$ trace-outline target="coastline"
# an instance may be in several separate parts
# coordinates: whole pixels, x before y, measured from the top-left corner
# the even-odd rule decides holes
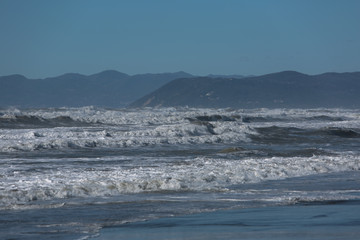
[[[223,210],[212,212],[166,218],[126,224],[120,226],[103,228],[98,235],[91,240],[128,239],[137,240],[143,239],[156,240],[165,239],[169,240],[188,239],[192,240],[219,239],[290,239],[294,240],[307,239],[359,239],[360,233],[360,200],[350,200],[346,201],[333,201],[309,203],[281,206],[240,209]]]

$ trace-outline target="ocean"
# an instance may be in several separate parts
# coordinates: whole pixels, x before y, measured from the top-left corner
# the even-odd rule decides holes
[[[278,239],[278,231],[285,231],[284,239],[304,239],[306,228],[316,223],[319,227],[319,238],[309,235],[309,239],[359,239],[360,213],[360,110],[354,109],[229,109],[173,108],[109,109],[94,107],[81,108],[10,109],[0,109],[0,239],[89,239],[107,236],[111,239],[144,239],[145,234],[137,238],[139,232],[149,233],[150,239],[222,239],[225,235],[216,235],[229,227],[229,231],[243,239]],[[191,238],[201,232],[203,238]],[[148,229],[158,229],[151,235]],[[186,235],[182,229],[195,235]],[[164,229],[160,238],[159,229]]]

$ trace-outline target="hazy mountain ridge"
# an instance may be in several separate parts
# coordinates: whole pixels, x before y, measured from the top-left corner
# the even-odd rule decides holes
[[[316,75],[308,75],[293,71],[287,71],[259,76],[224,75],[209,75],[205,77],[197,77],[184,72],[152,74],[146,74],[130,75],[113,70],[109,70],[90,75],[85,75],[74,73],[69,73],[56,77],[41,79],[30,79],[18,74],[0,77],[0,107],[7,107],[11,106],[20,107],[78,107],[91,105],[105,107],[171,107],[175,106],[210,107],[259,108],[259,107],[278,108],[294,107],[299,108],[333,107],[356,108],[360,107],[360,72],[346,73],[327,73]]]
[[[229,78],[222,78],[200,77],[184,79],[177,79],[167,84],[150,94],[130,104],[130,107],[161,107],[178,106],[201,107],[223,107],[246,108],[259,108],[263,107],[272,108],[284,108],[288,107],[295,108],[341,107],[348,108],[356,108],[360,107],[360,72],[348,73],[326,73],[318,75],[308,75],[293,71],[282,72],[253,77],[246,77],[237,79]]]
[[[131,76],[123,73],[112,70],[109,70],[91,75],[85,75],[74,73],[68,73],[57,77],[53,77],[42,79],[30,79],[18,74],[0,77],[0,107],[6,107],[10,106],[21,107],[60,107],[64,106],[73,107],[78,107],[91,105],[95,106],[110,107],[122,107],[167,83],[174,79],[192,77],[194,76],[184,72],[153,74],[140,74]]]

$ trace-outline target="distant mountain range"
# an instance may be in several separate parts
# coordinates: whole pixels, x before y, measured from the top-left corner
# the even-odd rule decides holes
[[[192,75],[184,72],[153,74],[141,74],[132,76],[112,70],[108,70],[90,76],[70,73],[55,77],[43,79],[28,79],[21,75],[15,75],[0,77],[0,107],[6,107],[10,106],[21,107],[64,107],[62,106],[74,107],[89,106],[89,105],[105,107],[124,107],[139,98],[155,90],[161,86],[175,79],[193,77]]]
[[[202,77],[176,79],[131,104],[130,107],[165,107],[174,106],[207,107],[260,108],[262,107],[271,108],[310,108],[327,107],[360,108],[360,72],[348,73],[327,73],[319,75],[308,75],[293,71],[285,71],[261,76],[237,78],[224,78]]]
[[[40,108],[45,107],[78,107],[91,105],[95,106],[117,108],[126,107],[171,107],[175,106],[206,107],[261,108],[306,108],[329,107],[360,108],[360,72],[348,73],[328,73],[317,75],[308,75],[292,71],[287,71],[259,76],[223,75],[209,75],[205,77],[197,77],[184,72],[153,74],[141,74],[132,76],[112,70],[108,70],[89,76],[71,73],[52,78],[40,79],[28,79],[21,75],[15,75],[0,77],[0,107],[7,107],[11,106],[23,108],[30,107]]]

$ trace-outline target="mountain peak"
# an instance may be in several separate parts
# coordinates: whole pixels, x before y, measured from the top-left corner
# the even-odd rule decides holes
[[[0,77],[0,79],[4,79],[12,81],[18,80],[16,81],[23,80],[28,80],[26,77],[20,74],[14,74],[12,75],[4,76]]]
[[[45,80],[60,80],[62,81],[67,80],[75,80],[82,79],[86,78],[86,76],[78,73],[65,73],[65,74],[55,77],[45,78]]]
[[[121,80],[126,79],[130,77],[129,75],[121,72],[119,72],[115,70],[106,70],[89,76],[91,79],[100,80],[104,79],[117,80]]]

